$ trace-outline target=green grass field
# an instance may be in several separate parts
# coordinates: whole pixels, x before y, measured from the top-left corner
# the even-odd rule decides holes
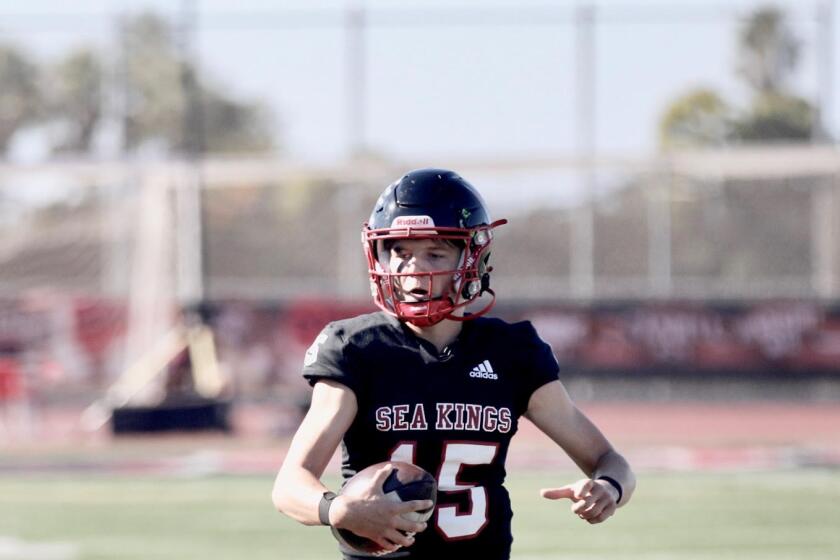
[[[0,560],[103,560],[330,559],[337,559],[331,535],[323,527],[302,527],[273,511],[269,497],[272,477],[221,476],[202,478],[139,478],[76,476],[7,476],[0,477]],[[560,484],[570,479],[570,474],[533,473],[511,477],[509,483],[516,513],[514,521],[514,559],[740,559],[840,559],[840,471],[805,470],[768,473],[734,473],[642,474],[635,500],[615,517],[601,526],[589,526],[569,513],[567,502],[551,502],[538,498],[538,489],[553,480]]]

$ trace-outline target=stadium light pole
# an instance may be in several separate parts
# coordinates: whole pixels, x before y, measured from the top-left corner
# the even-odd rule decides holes
[[[185,104],[182,126],[182,151],[184,158],[184,181],[176,185],[177,222],[176,226],[177,238],[177,293],[182,310],[195,312],[200,310],[205,299],[206,249],[202,203],[203,179],[201,166],[205,148],[205,131],[200,86],[198,82],[198,63],[194,43],[198,17],[198,4],[196,0],[182,0],[178,35],[181,61],[181,83]]]
[[[839,272],[838,267],[838,237],[840,230],[837,225],[840,202],[840,180],[837,172],[819,180],[811,193],[811,219],[812,287],[819,297],[827,299],[837,297]],[[836,146],[839,131],[835,129],[834,100],[834,92],[835,4],[834,0],[821,0],[816,7],[816,20],[817,28],[816,41],[818,76],[817,118],[814,127],[815,141]]]
[[[837,286],[837,244],[836,240],[840,232],[835,219],[837,203],[837,176],[830,176],[823,180],[818,181],[810,193],[811,209],[811,251],[812,255],[811,276],[811,287],[818,297],[828,299],[836,296]]]
[[[109,59],[102,74],[100,89],[103,104],[102,131],[96,150],[97,156],[116,159],[126,163],[126,137],[125,132],[128,109],[128,59],[123,17],[117,14],[114,18],[114,28],[113,40],[116,46],[116,55]],[[106,217],[103,221],[103,239],[108,241],[102,244],[104,269],[102,281],[103,293],[116,297],[126,292],[128,262],[126,256],[130,254],[128,238],[121,226],[127,215],[124,199],[133,179],[126,170],[119,181],[102,183],[98,188],[101,195],[103,207],[107,209]]]
[[[347,118],[347,151],[350,159],[360,156],[365,152],[366,132],[366,12],[363,0],[358,0],[347,8],[345,20],[346,45],[345,52],[345,87]]]
[[[590,4],[582,4],[577,7],[575,20],[576,40],[576,115],[577,149],[581,160],[580,177],[583,193],[581,208],[572,218],[570,256],[570,283],[572,292],[575,297],[588,300],[594,295],[594,210],[596,179],[594,166],[595,144],[595,109],[596,97],[595,74],[595,6]]]
[[[818,64],[818,119],[815,128],[819,141],[827,143],[836,143],[835,135],[840,134],[840,130],[832,130],[836,126],[834,111],[835,72],[834,67],[835,31],[835,0],[823,0],[817,6],[816,15],[818,28],[816,37]]]
[[[648,285],[649,293],[655,297],[668,297],[672,295],[673,283],[671,201],[672,193],[675,186],[675,175],[671,161],[666,159],[666,163],[646,190],[646,205],[648,256]]]

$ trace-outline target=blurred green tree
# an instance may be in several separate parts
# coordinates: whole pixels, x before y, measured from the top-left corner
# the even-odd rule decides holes
[[[63,152],[82,153],[90,150],[93,138],[103,113],[103,65],[95,51],[84,47],[69,53],[50,68],[47,72],[45,94],[47,111],[55,130],[51,143],[53,152]]]
[[[768,92],[756,96],[753,100],[750,111],[733,122],[731,134],[735,140],[747,142],[767,142],[782,141],[787,142],[798,141],[803,142],[808,141],[812,138],[816,124],[816,115],[813,107],[806,99],[793,95]]]
[[[0,154],[6,153],[13,135],[21,129],[34,123],[40,118],[42,107],[39,86],[39,71],[37,66],[23,51],[11,44],[0,45]]]
[[[790,85],[800,59],[800,42],[787,24],[784,13],[774,5],[759,8],[749,16],[738,35],[738,60],[735,73],[742,79],[753,94],[747,109],[731,110],[721,95],[709,88],[698,88],[677,98],[668,105],[659,121],[660,147],[667,148],[694,146],[719,146],[727,142],[800,142],[812,140],[818,125],[815,108],[808,100],[791,92]]]
[[[813,138],[817,124],[815,110],[809,101],[790,92],[790,83],[800,59],[800,42],[789,27],[782,12],[775,6],[761,7],[754,12],[740,31],[738,72],[753,92],[752,106],[733,122],[732,136],[734,140],[750,142],[807,141]]]
[[[45,125],[51,153],[89,154],[100,129],[119,120],[122,148],[128,151],[151,149],[163,152],[191,153],[210,152],[263,152],[276,149],[273,116],[264,103],[256,100],[241,100],[230,94],[224,84],[200,79],[195,65],[185,57],[179,36],[167,21],[152,13],[127,17],[122,23],[118,47],[104,53],[90,48],[80,47],[51,64],[40,67],[17,47],[0,45],[0,153],[6,152],[13,135],[20,130],[35,125]]]
[[[743,78],[756,94],[771,94],[786,91],[788,83],[798,64],[800,52],[800,43],[789,28],[781,11],[775,5],[758,8],[749,18],[739,32],[737,74]]]
[[[168,148],[177,149],[183,146],[183,127],[187,100],[182,88],[181,76],[182,65],[171,28],[164,20],[155,15],[149,13],[127,18],[121,24],[121,58],[118,62],[122,69],[123,89],[125,102],[124,113],[124,141],[126,149],[134,149],[146,142],[156,141],[168,143]]]
[[[659,129],[660,145],[665,148],[708,146],[719,146],[724,144],[729,136],[732,118],[732,110],[723,98],[712,89],[700,87],[692,90],[675,99],[667,109],[660,121]]]
[[[164,148],[177,151],[242,152],[266,151],[274,147],[269,110],[262,103],[254,101],[247,102],[235,99],[218,86],[199,79],[194,64],[185,58],[172,27],[163,19],[151,12],[126,19],[122,28],[122,46],[126,101],[126,109],[124,127],[125,147],[130,150],[150,144],[163,144]]]

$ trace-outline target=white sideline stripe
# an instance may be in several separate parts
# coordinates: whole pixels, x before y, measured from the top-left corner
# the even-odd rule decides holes
[[[59,542],[53,543],[34,543],[25,541],[17,538],[5,536],[0,536],[0,560],[72,560],[79,557],[78,548],[75,544]]]

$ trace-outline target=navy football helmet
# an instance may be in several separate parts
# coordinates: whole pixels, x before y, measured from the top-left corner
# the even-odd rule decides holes
[[[377,306],[385,312],[418,326],[430,326],[445,319],[466,320],[478,317],[490,310],[495,302],[495,294],[490,287],[490,273],[492,269],[488,264],[494,228],[508,222],[503,219],[492,222],[483,200],[475,188],[453,171],[438,169],[418,169],[410,172],[386,188],[377,201],[368,222],[363,226],[362,240],[367,258],[372,295]],[[379,259],[385,241],[396,239],[434,239],[447,240],[462,249],[457,269],[407,273],[390,270],[388,263]],[[451,285],[442,296],[424,301],[404,301],[396,288],[400,278],[405,276],[427,277],[431,286],[452,277]],[[477,312],[462,316],[452,314],[458,309],[467,306],[486,292],[490,294],[491,300]]]

